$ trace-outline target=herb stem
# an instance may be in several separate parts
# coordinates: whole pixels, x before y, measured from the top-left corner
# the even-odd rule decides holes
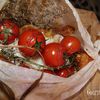
[[[28,46],[16,45],[0,45],[1,48],[24,48],[35,49],[33,48]]]

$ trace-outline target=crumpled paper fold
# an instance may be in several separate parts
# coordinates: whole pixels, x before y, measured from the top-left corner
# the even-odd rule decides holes
[[[98,66],[100,70],[100,57],[98,54],[98,49],[93,47],[95,46],[94,45],[91,40],[91,37],[87,31],[83,26],[78,14],[76,10],[68,0],[65,0],[66,4],[69,8],[72,13],[69,14],[69,16],[73,16],[74,20],[73,18],[74,21],[70,21],[72,25],[73,22],[73,25],[78,25],[76,26],[77,28],[76,33],[80,35],[80,36],[83,41],[83,47],[84,49],[94,60],[87,64],[86,66],[76,73],[68,78],[63,78],[56,76],[45,73],[43,76],[42,80],[40,82],[39,86],[34,89],[33,92],[30,93],[29,96],[26,97],[26,100],[62,100],[66,99],[78,92],[78,91],[84,87],[87,82],[91,79],[98,69]],[[14,65],[11,64],[3,61],[0,61],[0,80],[1,80],[7,84],[13,91],[14,92],[17,99],[19,99],[26,89],[36,80],[41,76],[41,72],[34,70],[21,67]],[[3,4],[4,0],[0,0],[0,5]],[[66,17],[67,19],[67,15],[66,13]],[[66,22],[67,24],[67,21]]]

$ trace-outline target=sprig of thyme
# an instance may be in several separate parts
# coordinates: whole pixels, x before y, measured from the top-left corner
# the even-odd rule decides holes
[[[32,61],[28,58],[20,57],[16,55],[15,54],[16,50],[15,52],[13,48],[3,48],[0,53],[2,56],[3,56],[9,61],[16,65],[19,65],[24,63],[28,65],[29,65],[30,68],[35,69],[32,65],[34,65],[38,67],[38,70],[42,68],[42,69],[45,68],[49,68],[47,66],[41,65],[36,63]]]
[[[73,68],[77,71],[79,71],[79,67],[77,61],[76,60],[77,52],[75,53],[70,56],[65,53],[64,54],[64,58],[66,61],[66,63],[61,67],[64,68],[75,67]]]

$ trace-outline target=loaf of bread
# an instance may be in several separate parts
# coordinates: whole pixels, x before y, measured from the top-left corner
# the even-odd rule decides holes
[[[29,24],[30,23],[35,25],[39,27],[46,28],[52,27],[55,22],[56,19],[61,17],[65,14],[66,14],[69,8],[67,6],[64,0],[9,0],[9,2],[4,6],[0,12],[1,16],[11,17],[12,18],[16,19],[18,23],[20,23],[21,26],[25,24]]]

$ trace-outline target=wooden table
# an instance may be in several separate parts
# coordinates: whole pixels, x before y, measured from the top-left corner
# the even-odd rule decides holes
[[[67,100],[100,100],[100,72],[98,71],[94,76],[86,85],[83,89],[76,94]]]

